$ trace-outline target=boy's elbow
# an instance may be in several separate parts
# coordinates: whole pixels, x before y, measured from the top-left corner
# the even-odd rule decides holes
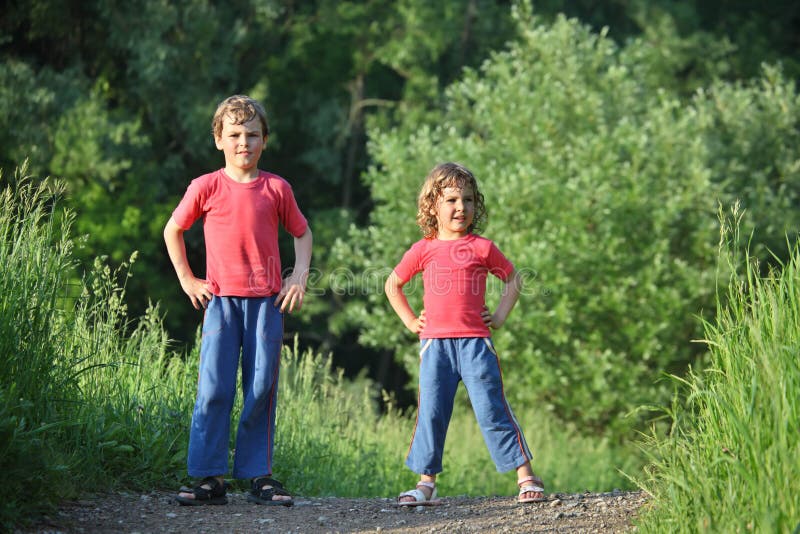
[[[313,236],[310,226],[307,226],[304,232],[298,235],[294,235],[294,238],[297,243],[306,242],[312,242]]]
[[[166,224],[163,231],[163,236],[166,242],[172,239],[180,237],[184,231],[174,220],[173,218],[170,218]]]

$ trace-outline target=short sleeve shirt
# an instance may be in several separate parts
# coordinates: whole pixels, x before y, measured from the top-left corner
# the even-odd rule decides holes
[[[423,239],[414,244],[405,254],[394,270],[402,282],[406,283],[417,273],[422,272],[424,293],[423,297],[426,322],[425,328],[420,334],[420,338],[481,337],[490,337],[489,328],[482,322],[481,313],[485,305],[486,280],[489,273],[506,282],[515,267],[490,240],[473,234],[469,234],[458,240]]]
[[[282,277],[278,243],[278,229],[280,224],[294,237],[302,237],[308,226],[307,221],[299,209],[289,183],[277,175],[260,170],[257,179],[247,183],[235,182],[221,169],[197,178],[191,182],[182,200],[172,214],[174,220],[182,229],[189,229],[196,220],[202,219],[206,251],[206,278],[214,294],[220,296],[261,297],[274,295],[280,291]]]

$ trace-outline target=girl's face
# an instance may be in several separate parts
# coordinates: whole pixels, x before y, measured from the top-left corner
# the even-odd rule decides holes
[[[243,124],[235,124],[230,117],[226,117],[220,136],[215,138],[217,148],[224,153],[226,164],[226,172],[233,178],[237,180],[257,177],[258,172],[257,165],[265,144],[266,139],[262,132],[260,121],[256,118]]]
[[[438,225],[438,233],[437,238],[443,240],[452,240],[461,238],[467,235],[472,224],[475,210],[473,190],[469,187],[446,187],[440,195],[432,212],[436,216]]]

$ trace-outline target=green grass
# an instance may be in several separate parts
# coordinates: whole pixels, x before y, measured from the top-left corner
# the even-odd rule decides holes
[[[53,509],[61,500],[113,489],[136,491],[153,488],[174,489],[186,481],[185,458],[197,376],[198,346],[186,354],[176,354],[166,336],[158,306],[152,306],[142,318],[130,319],[125,302],[125,281],[130,277],[136,256],[114,270],[100,257],[86,273],[80,273],[72,251],[77,241],[71,237],[73,215],[59,210],[61,187],[24,178],[24,168],[0,194],[0,468],[5,476],[0,488],[0,530],[10,529]],[[414,422],[414,413],[382,408],[377,387],[366,379],[348,380],[325,356],[285,346],[282,357],[274,474],[300,495],[373,496],[393,497],[412,486],[417,478],[403,464]],[[548,491],[604,490],[625,485],[618,469],[631,466],[633,453],[583,436],[574,430],[556,423],[535,406],[515,406],[536,457],[535,469],[547,482]],[[444,495],[513,495],[516,491],[513,474],[497,475],[467,403],[461,398],[449,433],[440,488]]]
[[[705,324],[710,356],[706,369],[691,371],[686,378],[676,378],[682,392],[669,412],[673,424],[668,436],[652,436],[643,444],[651,458],[650,476],[639,482],[653,496],[651,509],[641,519],[639,526],[641,532],[800,532],[800,249],[795,248],[790,263],[766,276],[759,276],[759,267],[746,255],[738,279],[735,267],[738,263],[735,253],[723,252],[735,272],[727,295],[721,296],[716,324]]]

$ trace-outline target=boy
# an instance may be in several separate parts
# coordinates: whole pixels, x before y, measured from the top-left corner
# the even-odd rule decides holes
[[[292,506],[292,499],[281,483],[271,478],[280,352],[283,332],[283,312],[301,308],[309,269],[312,247],[312,234],[307,222],[297,205],[290,185],[282,177],[257,169],[258,161],[269,136],[266,114],[258,102],[246,96],[234,95],[223,101],[214,114],[212,126],[216,147],[224,153],[226,167],[193,180],[163,231],[169,256],[183,289],[196,309],[205,309],[197,396],[192,418],[187,462],[189,475],[202,480],[193,488],[182,487],[176,499],[183,505],[227,504],[224,476],[228,469],[228,447],[231,412],[235,395],[236,377],[241,353],[243,405],[237,433],[233,477],[251,479],[250,501],[259,504]],[[183,234],[200,217],[203,221],[207,265],[205,279],[196,278],[188,263]],[[295,264],[291,276],[282,281],[278,242],[279,222],[294,238]]]

